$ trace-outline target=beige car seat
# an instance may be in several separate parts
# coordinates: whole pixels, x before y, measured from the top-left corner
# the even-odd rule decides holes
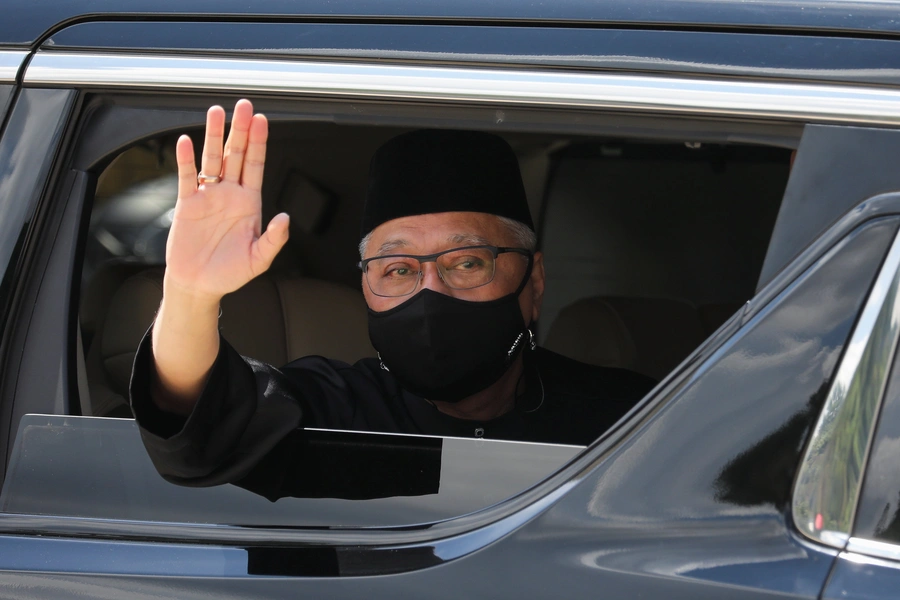
[[[239,290],[223,298],[220,326],[224,335],[240,354],[280,366],[300,357],[316,354],[353,363],[362,358],[376,355],[368,339],[366,306],[361,292],[336,283],[286,275],[267,273],[258,277]],[[126,400],[132,365],[138,344],[152,322],[162,297],[163,268],[151,268],[126,279],[111,298],[105,318],[88,350],[86,364],[92,413],[99,416],[131,416]]]
[[[549,349],[579,361],[594,365],[625,368],[659,379],[663,378],[691,353],[713,331],[741,305],[721,304],[699,309],[686,301],[660,298],[632,298],[595,296],[579,300],[562,309],[549,330],[544,345]]]

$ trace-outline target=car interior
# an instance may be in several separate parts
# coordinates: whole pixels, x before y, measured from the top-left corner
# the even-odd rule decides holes
[[[541,346],[590,364],[626,368],[661,380],[754,294],[788,177],[791,148],[751,143],[710,143],[702,141],[523,132],[502,133],[518,157],[547,272],[546,294],[536,333]],[[243,354],[278,365],[314,353],[351,362],[375,354],[368,338],[357,251],[369,160],[379,145],[408,128],[289,120],[271,127],[263,192],[263,223],[282,210],[291,214],[290,240],[269,271],[222,301],[222,333]],[[112,156],[98,176],[86,242],[79,304],[81,409],[83,415],[130,417],[126,393],[135,349],[152,321],[162,295],[166,237],[176,197],[174,147],[178,134],[189,133],[199,150],[204,132],[193,127],[142,140]]]

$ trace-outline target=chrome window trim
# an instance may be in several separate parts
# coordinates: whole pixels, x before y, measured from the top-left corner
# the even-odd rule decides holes
[[[14,51],[4,50],[0,52],[0,83],[14,83],[18,74],[20,68],[28,54],[26,51]]]
[[[727,117],[773,118],[806,121],[900,125],[900,91],[888,88],[714,79],[608,73],[580,73],[511,69],[389,65],[357,63],[334,63],[297,60],[272,60],[44,51],[36,53],[25,73],[24,83],[35,85],[98,86],[281,93],[454,102],[636,110]]]
[[[802,534],[817,542],[839,549],[843,548],[850,538],[875,425],[900,334],[900,231],[894,240],[847,345],[799,467],[792,500],[792,514],[795,525]]]
[[[858,554],[900,562],[900,545],[865,539],[864,538],[850,537],[847,543],[846,552]]]

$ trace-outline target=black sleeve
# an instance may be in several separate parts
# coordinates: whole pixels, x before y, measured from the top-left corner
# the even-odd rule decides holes
[[[440,487],[443,440],[435,437],[397,436],[356,432],[318,431],[295,429],[280,441],[245,478],[233,483],[274,502],[283,497],[314,498],[335,498],[357,500],[403,496],[438,495]]]
[[[240,356],[225,339],[221,339],[219,351],[204,389],[191,414],[186,418],[162,411],[153,403],[150,393],[154,371],[149,330],[141,342],[135,358],[130,386],[131,406],[140,429],[142,440],[155,467],[164,478],[174,483],[191,486],[209,486],[236,481],[247,476],[268,452],[299,425],[338,428],[346,427],[352,421],[356,399],[353,391],[340,376],[340,364],[318,357],[292,364],[289,374],[264,363]]]

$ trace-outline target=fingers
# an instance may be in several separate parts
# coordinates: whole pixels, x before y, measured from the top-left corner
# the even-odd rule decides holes
[[[178,170],[178,198],[186,198],[194,194],[197,190],[197,174],[192,142],[189,136],[181,135],[176,144],[176,158]]]
[[[248,136],[253,110],[252,103],[245,99],[241,99],[236,104],[229,134],[224,150],[224,163],[222,174],[224,180],[234,183],[239,183],[244,163],[244,159],[247,148]]]
[[[241,184],[256,191],[261,190],[265,157],[265,149],[268,133],[267,119],[262,115],[253,115],[253,106],[249,100],[241,99],[236,104],[229,134],[223,146],[225,123],[225,113],[221,106],[213,106],[208,110],[204,145],[201,161],[201,173],[208,176],[220,175],[224,181]]]
[[[242,185],[247,188],[259,192],[261,190],[266,152],[266,144],[268,132],[267,118],[261,113],[253,116],[249,126],[248,141],[241,181]]]
[[[252,269],[255,276],[267,270],[278,253],[288,240],[289,216],[285,213],[280,213],[273,218],[268,225],[265,231],[254,244],[254,264]]]
[[[220,106],[213,106],[208,110],[204,145],[201,160],[201,172],[206,175],[211,176],[217,176],[221,174],[222,164],[225,115],[224,109]]]

